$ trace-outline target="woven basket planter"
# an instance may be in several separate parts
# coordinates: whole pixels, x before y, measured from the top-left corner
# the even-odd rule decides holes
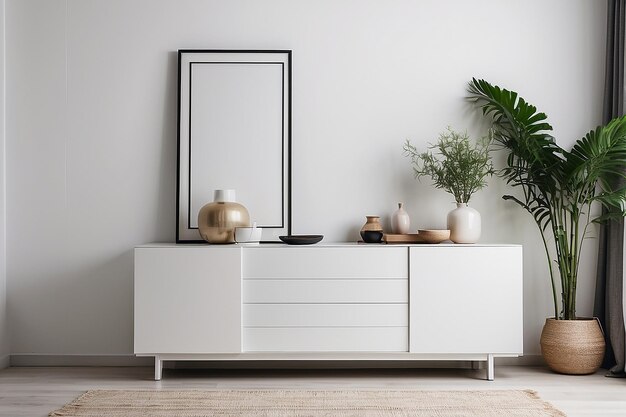
[[[603,333],[598,320],[594,318],[580,318],[576,320],[557,320],[553,318],[547,318],[543,329],[540,341],[543,358],[552,370],[559,373],[575,375],[591,374],[598,370],[602,362],[605,351],[605,343]]]

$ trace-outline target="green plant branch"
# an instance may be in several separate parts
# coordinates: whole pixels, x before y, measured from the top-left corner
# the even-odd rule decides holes
[[[493,174],[490,152],[490,138],[484,138],[472,144],[467,133],[459,133],[448,127],[448,129],[440,134],[438,141],[435,145],[430,144],[426,152],[418,152],[417,148],[407,139],[403,148],[405,156],[410,157],[414,175],[418,179],[425,177],[431,178],[436,188],[442,189],[453,195],[457,203],[468,203],[473,194],[487,185],[486,177]]]

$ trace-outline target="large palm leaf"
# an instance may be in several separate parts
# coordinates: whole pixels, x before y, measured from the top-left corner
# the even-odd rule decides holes
[[[626,117],[621,117],[613,120],[604,127],[599,127],[591,131],[584,137],[576,142],[572,150],[568,155],[565,167],[570,187],[578,190],[578,203],[585,204],[595,201],[601,203],[609,213],[601,218],[595,218],[596,221],[609,217],[626,215],[623,205],[626,188],[623,180],[626,170]],[[598,184],[600,189],[596,195]]]
[[[482,109],[483,115],[492,117],[495,140],[508,150],[507,166],[500,172],[510,185],[522,188],[524,196],[523,201],[510,195],[504,198],[515,201],[532,214],[543,230],[546,226],[550,197],[559,191],[559,182],[563,176],[562,167],[564,150],[557,145],[554,139],[548,132],[552,130],[552,126],[546,122],[547,116],[537,111],[536,107],[528,103],[515,92],[494,86],[483,80],[473,79],[469,86],[470,99],[474,100]]]

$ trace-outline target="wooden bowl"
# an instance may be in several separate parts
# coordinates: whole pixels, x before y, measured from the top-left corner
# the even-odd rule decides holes
[[[436,229],[418,229],[418,235],[424,243],[437,244],[450,239],[450,230]]]

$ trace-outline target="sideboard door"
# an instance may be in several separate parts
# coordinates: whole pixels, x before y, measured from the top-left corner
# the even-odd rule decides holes
[[[233,353],[241,351],[241,249],[234,247],[143,247],[135,249],[134,316],[134,350],[135,354],[174,353]]]
[[[447,247],[422,246],[410,248],[410,297],[409,301],[410,319],[410,352],[418,353],[471,354],[475,353],[510,354],[522,354],[523,324],[522,297],[523,293],[522,270],[522,246],[486,246],[460,245]]]

